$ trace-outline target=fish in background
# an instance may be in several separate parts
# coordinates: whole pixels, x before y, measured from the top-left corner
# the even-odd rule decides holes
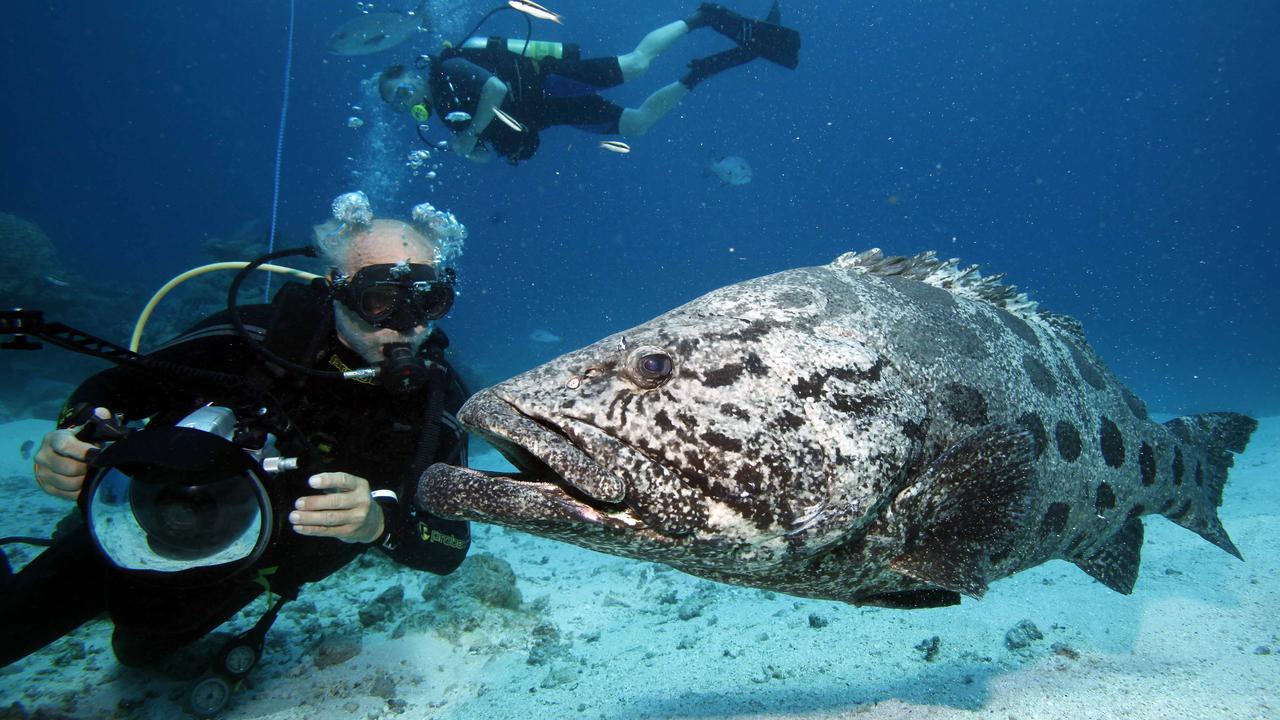
[[[421,0],[413,12],[376,12],[363,14],[344,23],[332,33],[325,46],[330,53],[346,56],[356,56],[377,53],[399,45],[419,30],[430,32],[431,20],[426,8],[426,0]]]
[[[529,336],[530,340],[537,343],[552,344],[563,342],[561,337],[545,329],[534,329]]]
[[[800,596],[896,608],[938,607],[983,595],[991,582],[1054,559],[1065,559],[1116,592],[1130,594],[1137,579],[1146,515],[1160,514],[1240,558],[1217,515],[1233,453],[1242,452],[1258,423],[1236,413],[1206,413],[1158,423],[1089,346],[1078,321],[1039,308],[1014,288],[931,253],[895,258],[874,250],[843,255],[828,265],[790,270],[721,288],[630,330],[613,335],[475,394],[457,415],[464,425],[499,450],[521,472],[511,475],[436,464],[427,469],[418,487],[417,501],[436,515],[497,524],[619,556],[660,562],[705,578]]]
[[[749,163],[744,158],[734,155],[713,157],[708,166],[707,170],[721,180],[724,184],[737,186],[746,184],[751,182],[753,178],[753,171]]]
[[[29,460],[31,456],[31,452],[34,447],[34,441],[29,439],[23,442],[20,447],[20,451],[21,455],[24,460]]]

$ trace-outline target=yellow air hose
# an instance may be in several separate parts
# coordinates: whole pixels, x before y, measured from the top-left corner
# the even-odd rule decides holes
[[[187,271],[171,279],[154,294],[141,313],[135,326],[128,349],[137,353],[145,325],[158,303],[174,288],[189,279],[209,272],[221,270],[241,270],[251,263],[243,261],[235,261],[207,264]],[[274,272],[298,278],[308,282],[319,277],[318,275],[293,268],[265,263],[256,269],[260,270]]]

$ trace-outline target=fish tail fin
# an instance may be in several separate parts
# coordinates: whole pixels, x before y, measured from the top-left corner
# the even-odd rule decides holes
[[[1243,559],[1239,551],[1230,539],[1217,514],[1217,509],[1221,504],[1228,473],[1234,462],[1233,453],[1243,452],[1258,424],[1255,419],[1238,413],[1216,412],[1176,418],[1164,424],[1179,440],[1202,450],[1205,462],[1195,462],[1193,467],[1181,468],[1181,456],[1175,459],[1175,484],[1184,482],[1192,486],[1192,491],[1181,495],[1182,499],[1172,499],[1159,511],[1170,520],[1200,535],[1205,539],[1238,558]]]
[[[766,22],[772,23],[777,25],[781,25],[780,0],[774,0],[772,4],[769,12],[765,18]]]

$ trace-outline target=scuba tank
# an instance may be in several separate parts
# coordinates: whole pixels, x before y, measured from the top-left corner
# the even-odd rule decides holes
[[[537,61],[548,57],[572,61],[581,59],[580,45],[573,43],[563,43],[550,41],[478,36],[471,36],[461,44],[461,48],[472,50],[502,50]]]

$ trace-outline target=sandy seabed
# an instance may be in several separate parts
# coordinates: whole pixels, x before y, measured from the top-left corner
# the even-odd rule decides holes
[[[516,610],[484,604],[429,577],[400,568],[373,552],[305,592],[286,609],[270,634],[265,657],[222,715],[228,719],[377,718],[802,718],[933,719],[956,718],[1280,718],[1280,417],[1264,418],[1246,453],[1237,457],[1220,516],[1247,561],[1242,563],[1164,518],[1148,517],[1141,575],[1132,596],[1117,595],[1066,562],[1056,561],[993,584],[986,598],[951,608],[910,611],[861,608],[709,583],[658,565],[616,558],[496,528],[475,526],[472,557],[488,554],[511,565],[522,600]],[[97,620],[21,662],[0,670],[0,718],[181,718],[181,670],[145,671],[119,667],[110,652],[110,623]],[[0,535],[45,534],[70,507],[37,491],[18,448],[48,430],[51,423],[26,420],[0,425],[0,484],[10,510],[0,520]],[[1027,619],[1043,637],[1011,649],[1005,635]],[[265,608],[256,602],[234,622],[236,632],[250,626]],[[8,546],[15,567],[31,558],[34,548]],[[376,599],[396,585],[404,589],[402,601]],[[503,465],[490,453],[476,459],[480,468]]]

